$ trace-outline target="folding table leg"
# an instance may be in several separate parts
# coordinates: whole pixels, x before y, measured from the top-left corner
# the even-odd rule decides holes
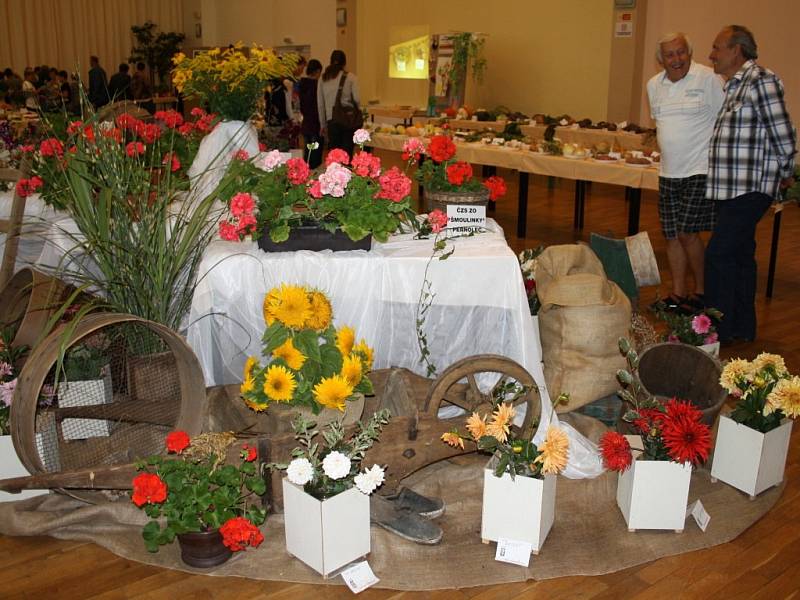
[[[517,224],[517,238],[526,238],[527,220],[528,188],[529,184],[529,175],[527,172],[519,171],[518,211]]]
[[[776,267],[778,246],[781,224],[782,212],[779,211],[774,214],[772,234],[768,271],[766,293],[766,297],[772,298],[773,294],[774,282]]]
[[[575,183],[574,210],[574,229],[579,230],[583,230],[584,218],[585,194],[585,181],[580,180],[576,180]]]
[[[626,193],[629,203],[628,228],[628,235],[635,235],[639,230],[641,195],[641,190],[638,188],[634,188],[626,187]]]

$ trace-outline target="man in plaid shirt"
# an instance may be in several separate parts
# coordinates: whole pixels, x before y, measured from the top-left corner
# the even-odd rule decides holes
[[[793,181],[796,135],[784,103],[782,82],[775,74],[756,63],[757,47],[752,33],[745,27],[733,25],[723,29],[715,39],[710,56],[715,71],[726,80],[723,106],[717,117],[709,147],[709,169],[707,181],[707,197],[717,202],[717,220],[705,254],[706,304],[722,310],[723,316],[718,331],[721,343],[736,339],[752,341],[756,333],[755,300],[756,279],[755,242],[756,225],[771,204]]]

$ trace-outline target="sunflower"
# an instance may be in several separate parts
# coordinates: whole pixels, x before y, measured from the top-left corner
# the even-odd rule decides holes
[[[350,326],[344,326],[336,331],[336,345],[343,357],[352,354],[355,338],[355,332]]]
[[[292,399],[296,386],[296,382],[293,374],[283,366],[279,365],[272,365],[267,369],[263,390],[270,400],[287,402]]]
[[[767,415],[771,413],[775,410],[780,409],[786,416],[794,418],[800,415],[800,377],[796,376],[789,379],[782,379],[778,381],[773,389],[767,397],[763,413]]]
[[[263,305],[263,315],[265,322],[268,326],[272,325],[276,317],[275,314],[275,307],[279,302],[279,298],[278,293],[280,289],[276,287],[272,289],[265,295]]]
[[[258,363],[257,357],[249,356],[246,361],[243,372],[243,380],[252,379],[253,375],[253,370]]]
[[[359,384],[363,376],[362,363],[360,357],[354,353],[344,358],[342,369],[340,374],[350,385],[355,386]]]
[[[724,368],[720,377],[720,385],[730,393],[736,392],[739,388],[739,383],[743,382],[752,381],[754,374],[753,366],[748,360],[736,358],[730,361]]]
[[[306,322],[305,327],[319,331],[323,331],[329,327],[332,317],[332,308],[330,302],[323,292],[313,291],[309,294],[311,314]]]
[[[246,376],[241,385],[240,386],[240,394],[244,395],[245,394],[253,391],[255,387],[255,381],[251,376]]]
[[[473,413],[467,420],[466,427],[472,437],[476,441],[487,434],[486,416],[482,417],[477,413]]]
[[[361,355],[362,361],[366,372],[368,372],[372,369],[374,353],[373,349],[367,345],[366,341],[362,338],[358,344],[353,348],[353,351]]]
[[[245,404],[251,409],[257,412],[261,412],[265,411],[268,407],[268,402],[261,402],[256,400],[252,400],[244,397]]]
[[[311,313],[311,304],[309,300],[307,291],[302,287],[298,286],[282,285],[280,289],[277,293],[277,300],[273,305],[274,317],[289,328],[298,329],[303,327]]]
[[[456,431],[446,432],[447,433],[442,434],[441,439],[442,441],[455,448],[459,448],[464,449],[464,440]]]
[[[279,358],[285,361],[289,368],[296,371],[301,369],[306,360],[306,356],[304,354],[294,347],[292,338],[287,338],[283,344],[274,350],[272,354],[274,358]]]
[[[353,394],[353,388],[345,378],[339,375],[334,375],[327,378],[323,378],[314,388],[313,393],[316,400],[322,405],[329,408],[335,408],[344,412],[345,400]]]
[[[541,470],[542,474],[558,474],[566,467],[568,455],[569,441],[566,433],[559,428],[551,425],[548,428],[545,440],[542,444],[538,446],[539,454],[534,461],[536,463],[541,463]]]
[[[510,429],[511,422],[516,413],[514,407],[509,403],[501,403],[492,415],[492,419],[487,428],[486,434],[495,437],[501,443],[506,442]]]

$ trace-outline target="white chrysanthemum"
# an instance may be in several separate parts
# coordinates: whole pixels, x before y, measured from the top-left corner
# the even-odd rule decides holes
[[[289,463],[287,470],[287,476],[290,482],[299,486],[304,486],[312,480],[314,475],[314,467],[307,458],[296,458]]]
[[[349,474],[351,467],[351,460],[343,453],[336,451],[331,451],[323,460],[322,465],[323,471],[330,479],[337,480],[343,478]]]
[[[370,494],[384,482],[384,469],[378,465],[374,465],[371,468],[358,475],[354,479],[355,485],[359,491],[366,495]]]

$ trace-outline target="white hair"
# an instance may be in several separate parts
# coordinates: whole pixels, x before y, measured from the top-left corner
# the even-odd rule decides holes
[[[662,44],[681,39],[685,42],[687,47],[689,56],[693,56],[693,47],[687,35],[682,32],[675,32],[664,35],[657,43],[656,56],[659,64],[663,64]]]

